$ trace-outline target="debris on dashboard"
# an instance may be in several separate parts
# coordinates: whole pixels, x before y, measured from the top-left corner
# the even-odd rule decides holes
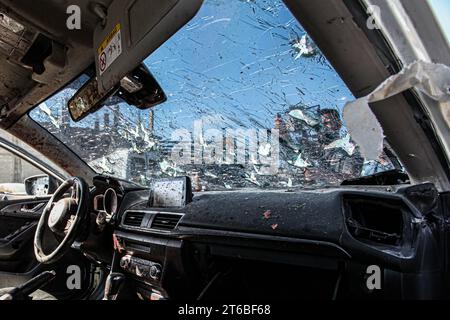
[[[446,102],[450,101],[450,66],[422,61],[417,61],[407,66],[399,73],[388,78],[370,94],[351,102],[348,102],[344,108],[344,120],[351,137],[360,147],[361,154],[368,160],[375,160],[382,156],[384,135],[383,130],[375,115],[370,108],[369,104],[387,99],[405,91],[414,88],[434,100],[440,102]]]
[[[278,224],[274,224],[270,226],[272,227],[271,228],[274,230],[276,230],[278,228]]]
[[[263,215],[264,219],[268,220],[269,219],[270,219],[272,213],[271,210],[268,210],[264,212]]]

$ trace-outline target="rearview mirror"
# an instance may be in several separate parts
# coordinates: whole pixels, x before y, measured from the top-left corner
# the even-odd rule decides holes
[[[78,90],[68,103],[68,107],[72,120],[76,122],[81,120],[88,115],[100,109],[108,98],[115,95],[123,100],[130,105],[133,105],[141,109],[146,109],[165,102],[167,98],[161,87],[145,65],[142,64],[126,76],[112,90],[102,95],[98,90],[98,83],[95,77],[91,78],[82,88]]]
[[[37,175],[35,176],[29,177],[24,180],[25,188],[27,195],[36,196],[44,196],[52,194],[57,190],[58,185],[58,181],[54,178],[47,175]]]
[[[69,112],[71,116],[72,120],[76,122],[81,120],[91,113],[92,113],[99,109],[101,105],[111,94],[109,93],[104,94],[100,94],[98,90],[98,83],[95,77],[89,80],[84,86],[77,91],[73,97],[69,100],[68,105]]]

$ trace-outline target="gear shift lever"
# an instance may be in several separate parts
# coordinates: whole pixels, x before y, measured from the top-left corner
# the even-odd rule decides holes
[[[105,286],[104,300],[116,300],[118,295],[120,291],[123,286],[125,279],[125,275],[121,273],[113,272],[115,273],[110,273],[107,278]]]

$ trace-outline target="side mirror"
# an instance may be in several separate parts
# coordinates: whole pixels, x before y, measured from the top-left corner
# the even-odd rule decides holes
[[[58,180],[54,178],[47,175],[37,175],[30,177],[26,178],[24,181],[25,188],[27,195],[36,196],[44,196],[52,194],[57,190],[59,184]]]

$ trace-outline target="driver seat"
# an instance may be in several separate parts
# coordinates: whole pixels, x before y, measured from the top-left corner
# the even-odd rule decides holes
[[[31,294],[30,293],[30,297],[33,299],[31,300],[57,300],[54,296],[42,290],[37,290]],[[9,293],[12,289],[15,289],[12,287],[10,288],[6,288],[0,289],[0,298],[5,294]]]

